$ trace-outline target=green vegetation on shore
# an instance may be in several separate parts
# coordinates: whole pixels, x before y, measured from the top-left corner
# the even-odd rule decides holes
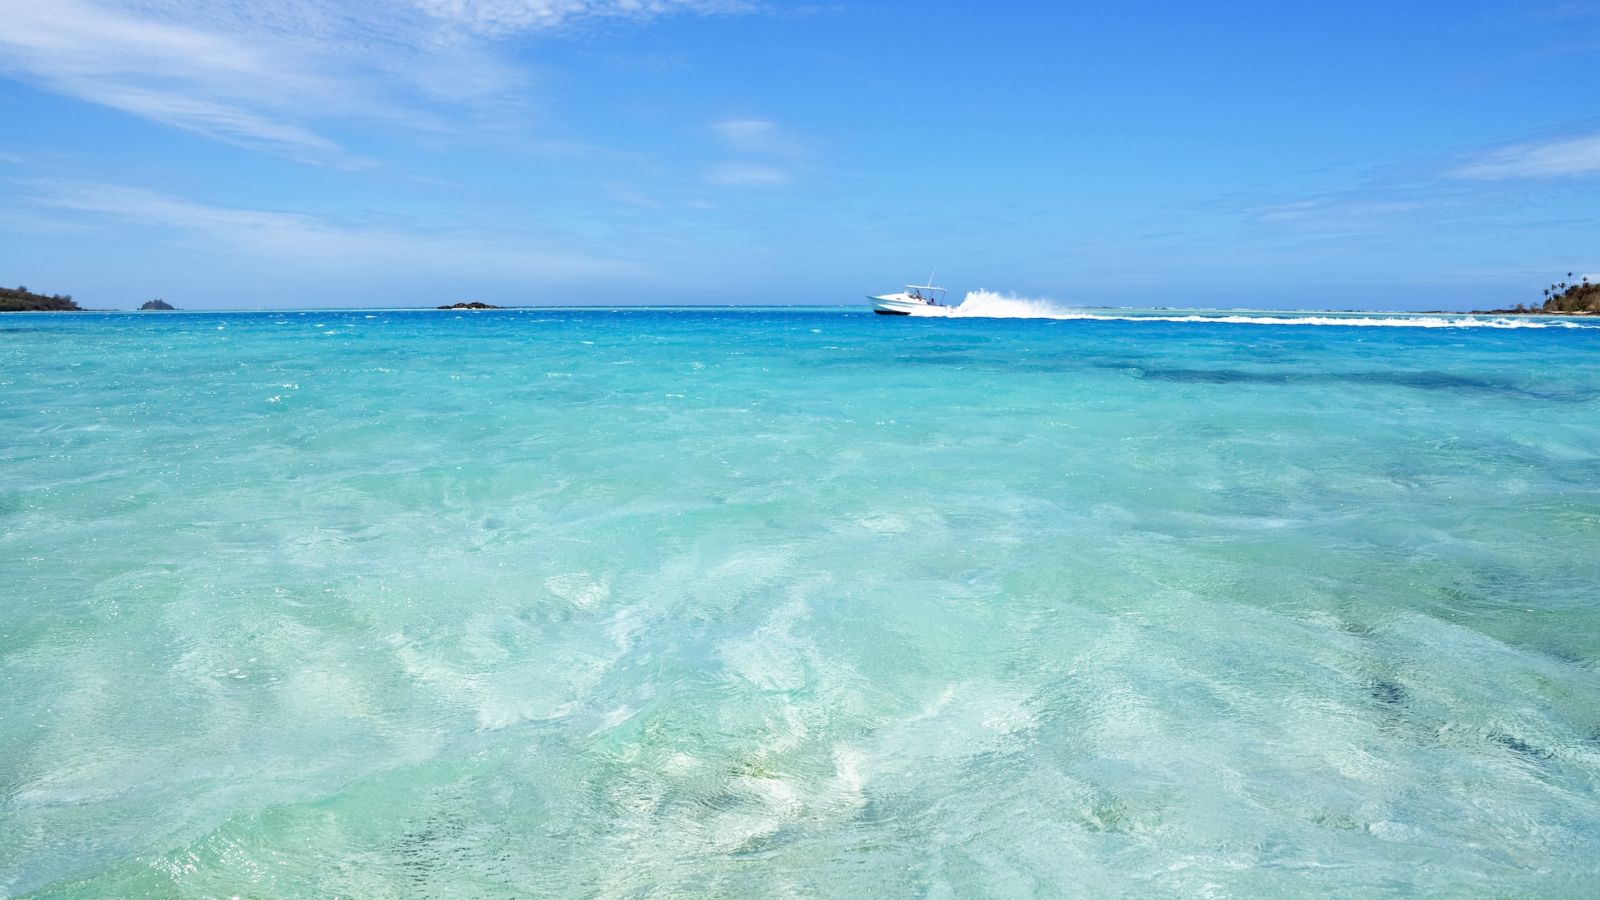
[[[1572,283],[1573,273],[1568,272],[1566,281],[1552,283],[1549,287],[1543,290],[1544,299],[1542,304],[1530,307],[1519,303],[1514,308],[1490,310],[1475,310],[1474,313],[1501,314],[1600,315],[1600,284],[1591,283],[1587,275],[1581,277],[1581,281]]]
[[[81,309],[73,300],[70,295],[45,295],[32,293],[23,286],[15,288],[0,288],[0,312],[15,311],[76,311]]]
[[[1587,275],[1583,276],[1580,283],[1570,283],[1566,282],[1554,283],[1544,290],[1545,300],[1542,307],[1545,312],[1600,314],[1600,284],[1591,284]],[[1573,274],[1569,272],[1567,278],[1572,280]]]

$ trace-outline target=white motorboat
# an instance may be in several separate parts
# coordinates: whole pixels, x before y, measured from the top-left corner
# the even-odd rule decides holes
[[[881,315],[913,315],[920,311],[945,306],[945,289],[930,284],[921,285],[906,285],[902,292],[873,296],[869,296],[874,312]]]

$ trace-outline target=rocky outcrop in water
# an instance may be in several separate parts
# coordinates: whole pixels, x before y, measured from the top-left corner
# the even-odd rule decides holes
[[[460,302],[450,305],[440,306],[436,309],[445,310],[458,310],[462,309],[483,310],[502,309],[500,307],[476,301],[471,302]]]

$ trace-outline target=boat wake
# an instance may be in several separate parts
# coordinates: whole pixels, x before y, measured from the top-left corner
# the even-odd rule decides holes
[[[1049,301],[1002,294],[986,290],[968,292],[960,305],[924,307],[910,312],[913,316],[963,318],[1002,318],[1144,322],[1368,327],[1542,329],[1547,328],[1594,328],[1600,325],[1566,321],[1458,314],[1345,314],[1311,313],[1300,314],[1240,312],[1192,312],[1138,311],[1062,306]]]
[[[1073,319],[1099,317],[1087,315],[1088,310],[1059,306],[1049,301],[1005,295],[985,290],[976,290],[968,293],[958,306],[932,306],[912,311],[913,315],[944,317],[1022,318]]]

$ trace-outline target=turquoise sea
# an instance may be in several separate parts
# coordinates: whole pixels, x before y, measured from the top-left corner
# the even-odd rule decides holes
[[[1089,318],[884,318],[857,309],[7,315],[0,319],[0,896],[126,897],[829,896],[1594,896],[1600,881],[1600,326],[1574,320],[1096,312]]]

